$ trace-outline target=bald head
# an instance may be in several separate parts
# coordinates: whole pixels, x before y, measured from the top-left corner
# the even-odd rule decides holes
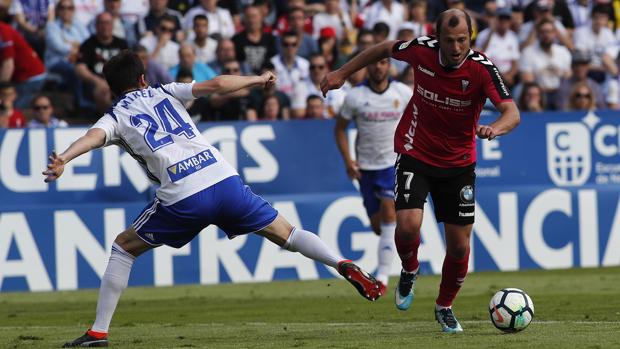
[[[439,15],[437,19],[436,28],[437,36],[440,37],[442,32],[445,32],[447,28],[455,28],[464,22],[467,28],[470,38],[472,34],[472,29],[471,18],[465,11],[458,9],[450,9],[443,12]]]

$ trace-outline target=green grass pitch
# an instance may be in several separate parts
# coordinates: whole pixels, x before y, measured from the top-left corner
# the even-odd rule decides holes
[[[414,303],[408,312],[397,311],[393,304],[394,277],[387,295],[373,304],[360,297],[350,285],[341,279],[250,284],[231,284],[207,286],[180,286],[161,288],[130,288],[124,293],[112,323],[110,338],[112,347],[121,348],[403,348],[620,348],[620,268],[603,268],[493,273],[484,272],[470,274],[453,307],[466,332],[453,335],[440,333],[432,311],[439,281],[438,276],[423,276],[419,279]],[[97,294],[96,289],[71,292],[41,293],[0,293],[0,348],[58,348],[65,342],[80,335],[93,321]],[[521,287],[532,297],[536,310],[535,320],[525,331],[515,334],[503,334],[491,325],[486,307],[492,294],[503,287]]]

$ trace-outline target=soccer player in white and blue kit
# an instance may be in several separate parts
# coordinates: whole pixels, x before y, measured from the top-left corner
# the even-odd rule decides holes
[[[143,64],[133,52],[124,51],[107,62],[102,71],[112,91],[118,98],[116,103],[81,137],[60,154],[51,153],[48,168],[44,172],[46,182],[54,181],[62,175],[66,163],[87,152],[100,147],[115,144],[121,146],[143,166],[151,180],[160,184],[156,196],[144,209],[131,226],[117,236],[113,244],[110,259],[101,282],[95,322],[85,334],[71,342],[65,343],[64,347],[95,347],[108,345],[108,329],[122,291],[127,287],[130,271],[136,257],[153,248],[163,245],[179,248],[191,241],[198,233],[210,224],[216,224],[231,238],[241,234],[256,233],[284,248],[335,268],[367,299],[374,300],[380,296],[379,285],[376,280],[351,262],[328,248],[316,234],[292,227],[271,205],[255,194],[242,181],[234,168],[226,162],[218,150],[206,141],[191,120],[184,107],[186,101],[212,93],[225,94],[244,88],[259,86],[270,87],[276,82],[276,76],[269,72],[259,76],[220,76],[202,83],[173,83],[161,86],[149,87],[145,81]]]
[[[394,190],[396,153],[394,151],[394,132],[413,92],[407,85],[396,81],[390,81],[389,76],[390,63],[388,59],[384,59],[367,66],[369,78],[367,82],[350,90],[346,97],[335,126],[335,137],[349,176],[359,181],[361,194],[373,231],[380,236],[378,252],[378,267],[375,277],[381,284],[381,294],[385,292],[394,254],[396,250],[394,242],[396,216],[394,202]],[[357,126],[357,137],[355,143],[356,160],[351,159],[346,129],[352,120]]]

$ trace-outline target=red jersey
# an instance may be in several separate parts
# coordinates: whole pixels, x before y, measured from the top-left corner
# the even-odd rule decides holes
[[[10,81],[20,83],[45,72],[45,68],[42,62],[36,53],[26,41],[21,34],[16,31],[13,27],[3,22],[0,22],[0,62],[12,58],[14,59],[14,71]]]
[[[395,135],[395,151],[400,154],[406,154],[430,165],[442,168],[464,167],[476,162],[476,129],[481,111],[487,97],[496,105],[501,102],[513,100],[497,69],[483,54],[472,50],[460,66],[452,68],[447,68],[441,65],[439,59],[439,41],[432,37],[423,36],[408,42],[401,41],[394,45],[392,54],[394,58],[408,63],[413,67],[415,79],[414,93],[398,125]]]

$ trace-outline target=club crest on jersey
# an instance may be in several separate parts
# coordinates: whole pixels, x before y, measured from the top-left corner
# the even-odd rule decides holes
[[[398,109],[400,103],[398,99],[395,99],[393,104],[395,109]]]
[[[210,149],[208,149],[168,167],[167,170],[169,176],[172,182],[175,182],[208,166],[216,162],[217,162]]]
[[[466,90],[470,83],[469,80],[467,80],[463,79],[462,81],[461,79],[461,83],[462,91],[464,92]]]

